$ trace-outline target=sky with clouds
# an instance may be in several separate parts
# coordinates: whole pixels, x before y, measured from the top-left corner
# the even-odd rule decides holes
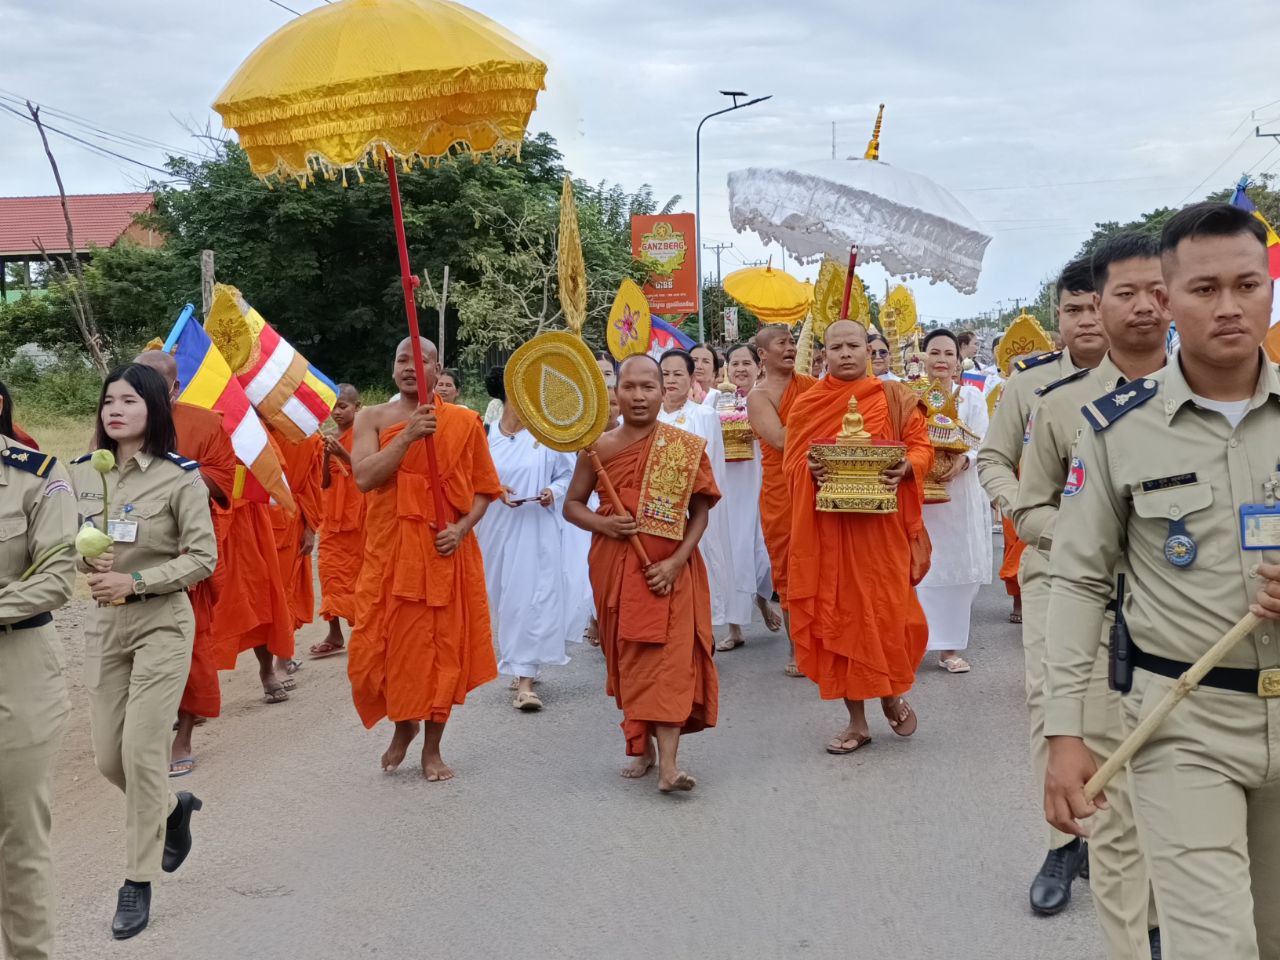
[[[751,234],[736,234],[729,223],[726,178],[730,170],[831,157],[833,122],[838,156],[862,155],[879,101],[888,103],[880,158],[931,178],[951,190],[992,235],[977,294],[965,297],[944,286],[913,285],[926,322],[967,316],[1035,294],[1041,279],[1056,272],[1098,221],[1129,219],[1160,204],[1175,206],[1231,184],[1244,172],[1280,171],[1280,141],[1254,137],[1254,125],[1280,133],[1280,76],[1267,52],[1280,48],[1280,17],[1273,0],[1235,0],[1228,14],[1198,0],[1067,0],[1054,4],[1009,0],[859,2],[652,0],[640,4],[603,0],[471,0],[471,5],[521,36],[549,65],[547,86],[530,126],[556,136],[575,177],[653,187],[660,200],[679,193],[684,210],[694,206],[694,131],[700,117],[727,104],[720,88],[773,95],[770,101],[706,123],[702,141],[703,242],[733,242],[723,256],[724,272],[771,253]],[[247,53],[293,15],[268,0],[56,0],[0,0],[0,96],[23,96],[109,129],[191,150],[190,128],[219,123],[208,105]],[[31,125],[0,110],[0,196],[53,193],[52,178]],[[107,192],[139,188],[149,171],[54,139],[68,192]],[[115,144],[112,148],[144,163],[162,164],[163,149]],[[873,266],[863,273],[874,290],[883,286],[884,274]],[[324,0],[280,0],[303,13]]]

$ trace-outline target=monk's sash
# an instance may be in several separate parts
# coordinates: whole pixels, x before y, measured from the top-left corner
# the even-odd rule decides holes
[[[658,423],[647,456],[640,494],[637,521],[640,532],[677,541],[684,539],[688,506],[693,492],[706,442],[703,438],[667,424]]]

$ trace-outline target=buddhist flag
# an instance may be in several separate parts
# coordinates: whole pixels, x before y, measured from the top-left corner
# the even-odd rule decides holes
[[[337,387],[276,331],[247,303],[235,287],[216,283],[212,306],[206,319],[204,329],[233,372],[251,403],[263,420],[294,442],[299,442],[318,432],[321,424],[328,418],[337,400]]]
[[[296,509],[281,465],[268,439],[265,429],[227,363],[194,317],[194,306],[187,304],[162,348],[174,357],[182,390],[179,398],[182,402],[222,412],[223,424],[239,461],[233,497],[266,503],[271,499],[289,511]]]
[[[1246,192],[1249,183],[1248,176],[1242,176],[1236,187],[1230,202],[1234,205],[1251,213],[1264,225],[1267,235],[1267,248],[1269,267],[1269,274],[1272,279],[1280,279],[1280,237],[1269,223],[1257,209],[1255,205]]]

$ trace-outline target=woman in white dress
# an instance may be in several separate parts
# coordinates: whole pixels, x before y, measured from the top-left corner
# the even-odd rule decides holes
[[[951,500],[942,504],[926,504],[923,509],[925,525],[933,546],[930,570],[916,589],[929,626],[928,651],[938,651],[938,665],[951,673],[967,673],[971,667],[960,655],[968,646],[972,605],[981,584],[992,582],[993,554],[990,504],[980,485],[974,463],[978,447],[988,427],[988,408],[982,393],[972,386],[960,385],[961,368],[957,338],[947,330],[935,330],[924,339],[925,374],[956,396],[960,419],[978,439],[970,438],[971,451],[956,458],[943,478]]]
[[[718,352],[708,342],[693,346],[689,352],[694,362],[693,383],[690,393],[697,402],[714,408],[721,376],[723,361]]]
[[[512,705],[523,711],[540,710],[544,704],[532,688],[543,667],[569,663],[566,652],[568,603],[559,512],[575,465],[571,456],[551,449],[536,441],[521,422],[514,404],[505,404],[500,419],[489,427],[488,446],[503,488],[502,503],[492,505],[475,528],[483,558],[493,631],[499,648],[498,672],[512,677],[516,695]]]
[[[759,512],[762,469],[756,438],[751,434],[751,458],[725,462],[721,503],[729,521],[734,577],[727,610],[729,634],[717,644],[717,651],[728,652],[746,643],[741,629],[751,622],[753,603],[759,609],[768,629],[775,632],[781,629],[782,619],[771,602],[773,591],[770,563],[764,541]],[[725,355],[727,379],[736,387],[732,395],[718,393],[717,415],[731,412],[746,417],[746,397],[759,377],[758,355],[753,345],[742,343],[729,348]]]
[[[690,396],[693,380],[694,361],[688,351],[674,349],[664,352],[660,363],[664,388],[662,407],[658,416],[659,421],[698,435],[707,441],[706,452],[717,487],[723,492],[725,481],[725,461],[719,419],[714,410],[697,402]],[[713,627],[728,624],[728,606],[734,583],[733,556],[731,548],[729,514],[720,501],[710,510],[707,527],[698,547],[707,567],[711,599]]]

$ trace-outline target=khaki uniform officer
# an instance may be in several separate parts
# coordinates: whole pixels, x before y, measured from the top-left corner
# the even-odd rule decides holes
[[[96,764],[103,775],[126,794],[127,880],[148,884],[160,875],[167,818],[178,802],[168,787],[169,734],[188,675],[194,636],[194,615],[184,588],[211,575],[216,561],[216,544],[205,486],[196,463],[173,454],[157,458],[140,451],[105,475],[110,495],[109,535],[113,536],[114,570],[132,575],[134,592],[124,602],[93,607],[86,625],[85,680],[90,702],[92,735]],[[103,530],[102,479],[85,456],[74,461],[70,470],[82,519]]]
[[[1125,378],[1108,353],[1095,370],[1082,369],[1041,388],[1029,441],[1022,458],[1019,493],[1012,515],[1019,537],[1028,544],[1028,552],[1038,551],[1040,564],[1048,565],[1061,498],[1074,475],[1073,456],[1077,440],[1086,427],[1081,408],[1091,399],[1124,383]],[[1139,841],[1127,774],[1115,777],[1107,789],[1109,808],[1093,818],[1089,847],[1091,890],[1108,957],[1116,960],[1150,957],[1150,928],[1156,926],[1148,874]],[[1116,750],[1126,733],[1121,695],[1109,690],[1106,638],[1111,623],[1108,617],[1086,694],[1083,718],[1084,740],[1100,763]]]
[[[979,479],[985,491],[1004,515],[1012,517],[1019,490],[1019,467],[1040,388],[1074,372],[1075,367],[1068,351],[1064,350],[1014,363],[1015,373],[1005,384],[987,433],[977,456]],[[1043,666],[1044,620],[1048,605],[1047,558],[1030,549],[1023,551],[1018,581],[1022,592],[1026,696],[1031,721],[1030,742],[1035,782],[1042,785],[1047,761],[1047,749],[1043,733]],[[1056,850],[1070,843],[1074,838],[1048,827],[1047,850]]]
[[[49,614],[70,599],[74,575],[74,553],[67,549],[24,582],[19,578],[47,548],[72,542],[76,532],[74,498],[64,470],[52,457],[16,445],[9,437],[0,436],[0,605],[0,936],[4,955],[14,960],[42,960],[52,956],[54,895],[49,851],[51,771],[69,705],[64,674],[64,655]]]
[[[1117,566],[1130,574],[1124,612],[1136,647],[1133,689],[1123,702],[1130,728],[1154,708],[1182,671],[1245,614],[1261,584],[1257,564],[1280,561],[1280,539],[1274,509],[1280,476],[1280,376],[1265,358],[1253,397],[1236,407],[1194,397],[1179,363],[1128,384],[1085,406],[1087,426],[1079,440],[1053,538],[1047,667],[1046,736],[1081,737],[1085,730],[1088,695]],[[1183,959],[1274,960],[1280,956],[1280,701],[1274,697],[1280,681],[1280,624],[1268,620],[1243,641],[1159,727],[1130,763],[1133,801],[1155,892],[1166,956]],[[1250,516],[1272,505],[1272,521],[1253,525]]]

